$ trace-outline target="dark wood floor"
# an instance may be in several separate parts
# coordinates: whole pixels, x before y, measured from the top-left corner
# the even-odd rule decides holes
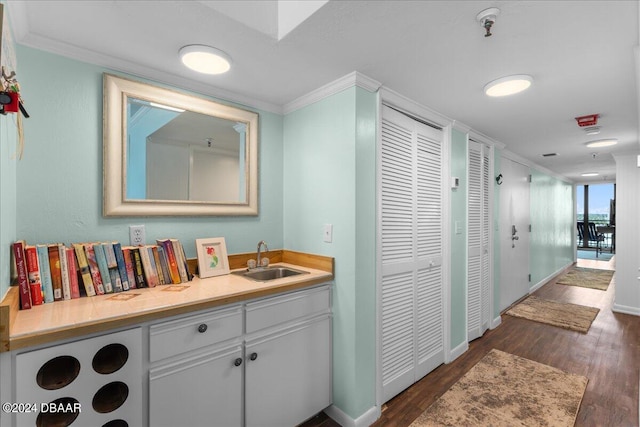
[[[639,426],[640,338],[640,317],[611,312],[615,287],[615,276],[607,291],[603,291],[555,284],[553,280],[534,293],[541,298],[596,307],[602,309],[587,334],[567,330],[505,315],[502,316],[502,324],[471,343],[468,351],[448,365],[442,365],[418,382],[384,405],[381,417],[373,426],[403,427],[410,425],[416,418],[487,353],[494,348],[558,368],[571,373],[587,376],[589,382],[576,421],[576,426]],[[304,424],[305,427],[334,427],[339,425],[322,414]],[[579,260],[578,265],[588,267],[613,269],[615,258],[611,262]]]

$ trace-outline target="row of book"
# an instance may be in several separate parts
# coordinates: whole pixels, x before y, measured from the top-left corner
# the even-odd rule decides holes
[[[74,243],[69,247],[61,243],[29,245],[24,241],[16,241],[13,245],[13,253],[18,280],[21,309],[29,309],[34,305],[78,298],[85,295],[90,296],[126,291],[131,289],[186,282],[192,280],[182,244],[176,239],[158,239],[155,245],[133,246],[123,246],[118,242],[106,242]]]

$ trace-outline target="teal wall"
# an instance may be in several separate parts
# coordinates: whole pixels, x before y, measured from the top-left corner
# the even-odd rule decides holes
[[[574,203],[573,198],[572,184],[565,182],[535,169],[531,169],[530,203],[531,223],[532,229],[530,237],[530,257],[531,285],[536,285],[567,266],[573,262],[574,250],[572,237],[575,233],[575,220],[573,214]]]
[[[500,231],[499,227],[500,221],[500,187],[495,180],[495,176],[500,174],[502,157],[501,150],[495,148],[494,153],[494,178],[493,182],[494,188],[493,211],[493,228],[494,232],[493,247],[493,279],[494,283],[493,296],[493,319],[497,319],[500,315],[500,286],[501,250]]]
[[[451,133],[451,176],[460,178],[460,184],[458,188],[451,191],[451,299],[450,318],[451,322],[450,349],[454,349],[467,340],[466,328],[467,264],[467,234],[468,230],[467,195],[468,188],[467,177],[467,152],[468,148],[466,133],[453,129]],[[457,220],[461,226],[461,234],[455,234],[455,224]]]
[[[375,405],[376,305],[375,267],[376,205],[376,133],[377,95],[355,86],[287,115],[284,121],[284,225],[284,245],[289,249],[321,254],[334,257],[336,270],[333,298],[334,321],[333,358],[333,392],[334,404],[349,416],[356,418]],[[333,243],[325,243],[322,238],[323,224],[333,224]]]
[[[16,239],[16,194],[17,164],[21,161],[16,158],[18,148],[17,141],[17,114],[7,114],[6,116],[0,115],[0,261],[0,300],[4,297],[10,285],[11,277],[10,258],[11,260],[11,245]],[[6,6],[3,11],[7,13]],[[5,18],[5,23],[9,22]],[[0,3],[4,4],[5,0]]]
[[[256,250],[257,241],[264,239],[272,249],[283,248],[283,119],[281,115],[259,111],[260,149],[259,153],[260,213],[257,217],[172,217],[103,218],[102,212],[102,74],[111,70],[18,45],[17,51],[23,93],[31,118],[25,120],[25,137],[26,143],[24,159],[17,164],[17,181],[15,185],[2,183],[3,192],[17,187],[17,221],[6,221],[17,225],[15,234],[30,243],[70,242],[101,240],[115,240],[128,243],[128,226],[132,224],[145,224],[148,243],[158,238],[169,237],[182,239],[188,257],[196,257],[195,238],[225,237],[229,253],[251,252]]]
[[[0,256],[2,260],[0,263],[0,299],[4,296],[9,287],[11,280],[10,264],[11,254],[11,245],[16,239],[16,168],[19,161],[16,159],[17,145],[17,128],[15,123],[16,117],[15,113],[4,116],[0,115]]]

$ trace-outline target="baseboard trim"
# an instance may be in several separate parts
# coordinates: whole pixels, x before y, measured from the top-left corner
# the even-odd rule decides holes
[[[468,350],[469,346],[468,342],[463,342],[457,346],[449,352],[448,357],[446,361],[447,364],[452,362],[454,361]]]
[[[332,405],[327,408],[324,411],[327,415],[343,427],[367,427],[371,425],[380,418],[381,412],[379,407],[377,406],[372,407],[364,413],[355,419],[352,418],[335,405]]]
[[[501,325],[501,316],[499,315],[491,322],[490,329],[494,329]]]
[[[544,278],[534,285],[530,287],[529,293],[531,294],[558,276],[566,271],[569,267],[573,266],[574,263],[572,262],[563,267],[562,267],[555,272]]]
[[[616,303],[614,303],[612,307],[612,311],[617,313],[633,315],[638,316],[640,316],[640,308],[638,307],[634,307],[621,305]]]

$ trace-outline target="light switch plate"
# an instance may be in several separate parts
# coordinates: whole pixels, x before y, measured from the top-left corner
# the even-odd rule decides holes
[[[323,231],[323,241],[327,243],[331,243],[332,241],[332,233],[333,229],[332,224],[324,224]]]

